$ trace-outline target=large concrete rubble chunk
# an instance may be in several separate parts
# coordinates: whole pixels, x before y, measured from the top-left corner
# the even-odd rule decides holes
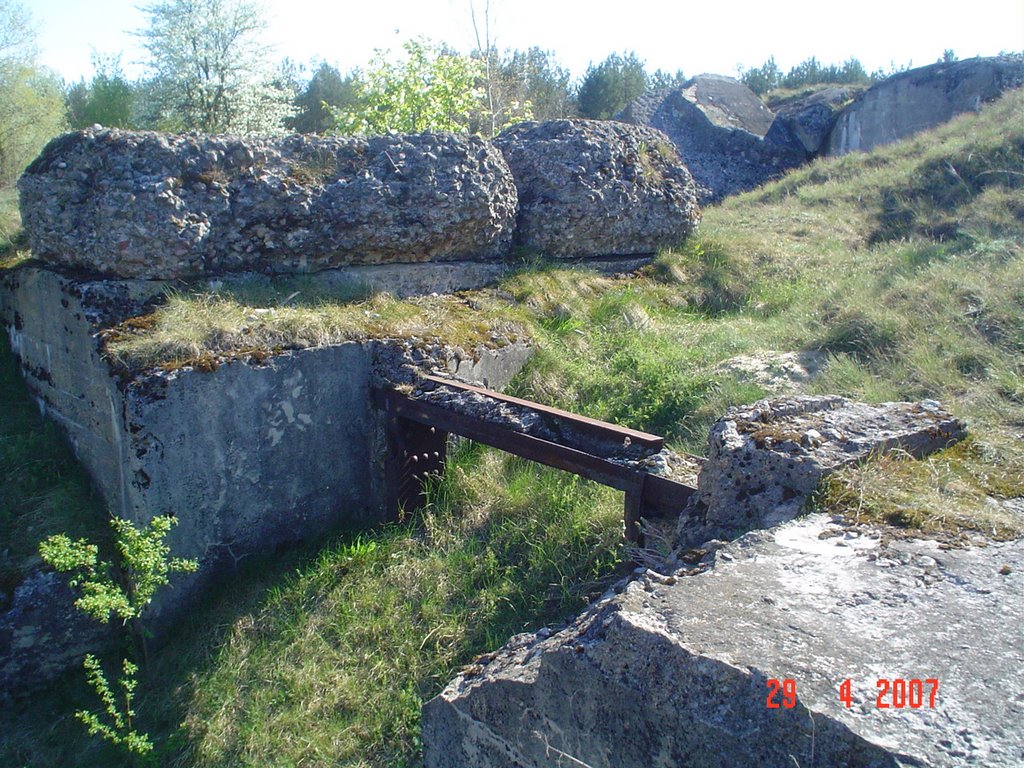
[[[810,94],[791,99],[776,107],[775,119],[765,137],[765,141],[800,154],[809,159],[818,155],[825,149],[830,134],[843,107],[852,101],[861,89],[847,86],[835,86],[822,89]]]
[[[681,519],[680,534],[683,539],[722,537],[770,526],[796,517],[825,474],[863,460],[871,454],[899,448],[917,457],[946,447],[965,436],[965,426],[934,402],[866,404],[854,402],[838,396],[800,396],[760,401],[754,405],[732,409],[709,430],[707,459],[699,478],[692,514]]]
[[[89,129],[53,139],[19,181],[23,225],[34,256],[49,262],[124,277],[168,279],[224,271],[305,272],[351,264],[500,259],[507,255],[515,220],[516,192],[509,170],[499,152],[480,138],[437,133],[358,138],[300,136],[266,139]]]
[[[866,151],[941,124],[961,113],[978,111],[983,103],[994,100],[1007,90],[1024,86],[1024,55],[1016,55],[975,58],[951,63],[943,62],[899,73],[878,83],[863,94],[840,114],[828,140],[828,155],[840,155],[855,151]]]
[[[514,242],[523,248],[559,258],[653,254],[661,248],[677,246],[696,228],[700,217],[693,180],[669,139],[656,130],[607,121],[560,120],[522,123],[505,130],[494,141],[510,166],[518,192],[519,208]]]
[[[733,78],[716,75],[700,75],[675,88],[648,92],[627,107],[616,119],[631,124],[649,126],[665,133],[673,142],[697,183],[701,203],[715,202],[726,196],[756,187],[804,161],[807,154],[764,140],[774,120],[774,114],[747,86]]]
[[[427,768],[530,768],[571,765],[598,768],[701,768],[821,766],[855,768],[911,766],[1011,768],[1024,761],[1024,728],[1015,694],[1024,689],[1020,627],[1024,622],[1024,540],[969,550],[943,550],[933,541],[899,540],[885,544],[873,529],[848,530],[814,514],[771,530],[748,534],[720,551],[715,566],[694,576],[664,577],[652,573],[598,603],[564,631],[521,636],[456,679],[423,709],[424,762]],[[770,680],[795,684],[794,706],[787,708],[779,691],[769,709]],[[840,686],[850,680],[851,707],[840,701]],[[906,690],[922,692],[911,707]],[[890,682],[886,693],[877,681]]]

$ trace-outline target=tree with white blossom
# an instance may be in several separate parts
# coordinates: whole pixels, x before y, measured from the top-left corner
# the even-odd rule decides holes
[[[142,8],[150,24],[138,33],[149,56],[148,66],[152,76],[143,88],[148,100],[146,121],[166,130],[192,130],[217,133],[270,134],[283,132],[285,119],[295,112],[292,103],[294,94],[288,84],[267,66],[269,48],[261,39],[267,24],[258,6],[250,0],[160,0]]]

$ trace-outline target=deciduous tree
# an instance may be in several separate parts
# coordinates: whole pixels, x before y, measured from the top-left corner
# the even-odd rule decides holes
[[[0,63],[12,60],[25,61],[34,58],[36,52],[35,47],[36,34],[27,11],[15,0],[0,0]]]
[[[335,129],[340,133],[363,135],[381,134],[389,131],[418,132],[430,130],[465,131],[472,113],[480,104],[482,93],[478,86],[482,73],[481,63],[421,39],[408,41],[402,45],[406,58],[397,61],[389,59],[387,51],[378,51],[369,68],[355,75],[356,105],[337,113]]]
[[[9,0],[0,0],[0,187],[13,183],[24,168],[41,149],[46,142],[65,127],[63,94],[59,80],[53,73],[36,63],[35,34],[29,15],[20,4]]]
[[[94,56],[93,63],[95,72],[89,84],[83,80],[69,88],[66,95],[67,99],[69,120],[72,128],[81,128],[97,124],[107,127],[122,128],[132,127],[133,104],[135,97],[134,88],[124,75],[120,65],[120,57]]]
[[[261,37],[267,24],[251,0],[164,0],[142,7],[149,18],[149,26],[138,33],[148,54],[152,81],[145,91],[152,100],[147,111],[148,119],[161,128],[236,133],[278,133],[284,129],[284,119],[292,114],[291,100],[293,95],[267,67],[268,48]]]

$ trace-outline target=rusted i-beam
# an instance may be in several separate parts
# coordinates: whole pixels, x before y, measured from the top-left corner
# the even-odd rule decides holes
[[[417,508],[422,500],[421,482],[425,473],[439,469],[439,456],[443,463],[443,443],[449,432],[552,467],[567,471],[625,492],[624,509],[625,535],[630,542],[641,543],[640,517],[645,514],[680,511],[694,490],[690,486],[568,446],[472,415],[468,415],[437,403],[416,398],[396,390],[378,390],[375,394],[376,404],[387,414],[391,444],[388,462],[388,502],[393,511]],[[425,376],[431,384],[459,392],[467,392],[557,418],[578,432],[620,444],[641,446],[653,453],[663,448],[664,438],[611,424],[459,382]]]
[[[449,379],[426,375],[422,381],[454,391],[480,394],[492,400],[517,406],[565,421],[582,434],[588,434],[594,437],[612,439],[620,443],[628,439],[628,443],[646,448],[653,452],[661,451],[666,445],[663,437],[624,427],[508,395],[480,387]]]

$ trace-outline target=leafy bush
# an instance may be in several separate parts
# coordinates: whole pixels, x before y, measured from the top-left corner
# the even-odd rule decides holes
[[[388,132],[465,131],[470,117],[484,96],[476,84],[484,74],[479,60],[460,55],[422,39],[406,41],[402,46],[407,59],[397,62],[389,61],[384,51],[378,51],[368,70],[354,77],[355,104],[336,113],[335,129],[342,134],[374,135]]]
[[[168,583],[170,573],[196,571],[197,561],[171,557],[164,539],[177,519],[159,516],[152,519],[147,529],[139,531],[130,521],[117,518],[111,520],[121,558],[120,568],[116,569],[112,562],[99,560],[99,547],[83,538],[73,540],[63,534],[51,536],[40,545],[40,555],[45,562],[59,572],[72,574],[68,583],[81,592],[74,605],[85,614],[103,623],[115,615],[129,627],[145,653],[144,631],[139,622],[142,612],[151,602],[158,588]],[[122,692],[119,702],[107,680],[100,661],[91,654],[87,654],[84,663],[88,681],[103,705],[101,714],[88,710],[77,710],[75,715],[86,727],[90,735],[97,735],[133,754],[145,755],[153,751],[153,743],[147,735],[136,730],[133,724],[135,713],[133,706],[137,679],[138,666],[127,659],[122,659],[122,674],[117,683]]]

